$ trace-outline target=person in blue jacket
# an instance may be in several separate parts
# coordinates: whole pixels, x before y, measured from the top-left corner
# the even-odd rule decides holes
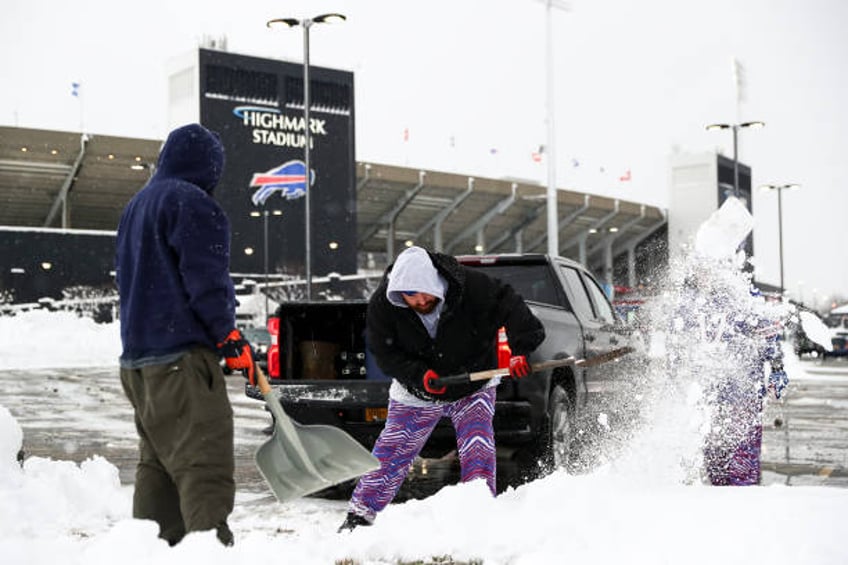
[[[160,536],[174,546],[190,531],[215,530],[219,541],[228,546],[234,541],[226,520],[233,508],[235,490],[232,410],[228,398],[219,356],[224,355],[229,368],[254,371],[251,349],[235,325],[235,293],[229,273],[229,220],[211,194],[221,177],[225,159],[223,146],[218,135],[195,123],[172,130],[162,148],[154,176],[126,205],[119,223],[116,248],[116,277],[119,290],[122,351],[119,370],[123,388],[132,405],[140,441],[133,502],[133,518],[155,520],[160,526]]]

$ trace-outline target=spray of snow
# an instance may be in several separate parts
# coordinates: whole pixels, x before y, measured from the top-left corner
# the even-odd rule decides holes
[[[752,217],[738,200],[731,198],[699,228],[693,246],[673,257],[667,271],[660,276],[658,286],[663,292],[645,304],[639,314],[642,326],[652,328],[647,337],[648,343],[638,361],[625,365],[632,388],[614,402],[614,412],[627,413],[625,400],[637,399],[638,408],[606,437],[599,448],[607,453],[607,467],[616,475],[653,484],[689,484],[702,482],[704,446],[712,442],[736,442],[733,426],[715,429],[716,416],[725,402],[718,395],[729,386],[756,392],[764,384],[751,378],[761,360],[765,332],[776,332],[793,312],[780,302],[769,302],[752,290],[750,275],[743,270],[744,255],[737,255],[737,249],[753,226]]]

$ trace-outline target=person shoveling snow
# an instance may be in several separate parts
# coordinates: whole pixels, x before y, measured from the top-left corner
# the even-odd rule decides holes
[[[698,230],[692,254],[683,269],[683,280],[675,283],[678,290],[671,332],[679,340],[672,350],[672,370],[677,378],[689,377],[698,381],[702,391],[702,399],[708,415],[709,428],[704,440],[703,461],[705,475],[712,485],[753,485],[761,482],[760,457],[762,437],[762,413],[767,390],[779,399],[788,382],[784,369],[780,337],[787,311],[781,304],[770,304],[751,283],[749,275],[739,268],[745,257],[737,255],[737,250],[753,227],[752,217],[738,199],[729,198]],[[769,371],[768,378],[764,369],[767,364]]]

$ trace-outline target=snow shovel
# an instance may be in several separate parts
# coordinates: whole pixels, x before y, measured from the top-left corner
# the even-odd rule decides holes
[[[380,463],[369,451],[341,429],[327,425],[302,425],[287,416],[261,368],[256,364],[259,387],[274,418],[274,430],[271,438],[258,448],[255,456],[256,466],[280,503],[305,496],[346,481],[378,468]]]
[[[531,372],[537,372],[552,368],[574,365],[579,366],[595,366],[613,360],[633,351],[633,347],[628,346],[611,350],[605,353],[586,359],[577,359],[571,356],[565,358],[549,360],[531,364]],[[440,377],[435,383],[439,385],[446,385],[459,384],[490,379],[499,376],[509,376],[509,368],[498,368],[494,369],[444,377]]]

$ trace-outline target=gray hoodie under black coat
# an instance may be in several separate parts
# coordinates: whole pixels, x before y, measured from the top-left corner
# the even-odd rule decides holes
[[[496,368],[496,341],[498,329],[505,326],[513,355],[528,355],[541,344],[545,336],[544,327],[511,286],[483,273],[461,265],[453,257],[439,253],[427,252],[432,264],[447,284],[444,301],[435,336],[431,338],[420,317],[416,312],[389,299],[386,290],[422,290],[413,288],[395,289],[390,286],[392,266],[388,268],[379,287],[370,300],[367,317],[367,336],[370,348],[383,372],[399,381],[412,394],[424,400],[454,401],[469,395],[485,386],[486,381],[449,386],[443,395],[433,395],[424,390],[422,379],[425,372],[430,369],[443,376]]]

